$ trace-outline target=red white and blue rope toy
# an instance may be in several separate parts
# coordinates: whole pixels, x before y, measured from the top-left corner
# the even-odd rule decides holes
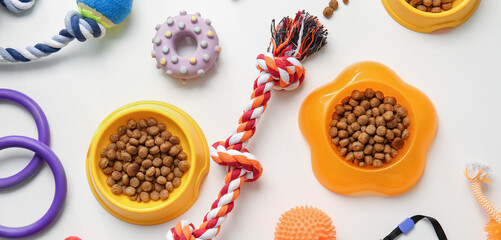
[[[79,11],[70,11],[65,18],[65,28],[61,30],[58,34],[53,36],[50,40],[23,48],[4,48],[0,47],[0,62],[7,62],[11,63],[22,62],[28,62],[42,58],[58,51],[76,38],[80,42],[95,38],[100,38],[104,36],[107,28],[113,27],[126,19],[131,12],[132,4],[132,0],[77,0]],[[19,13],[29,8],[34,4],[34,0],[0,0],[0,2],[4,5],[11,11]]]
[[[267,54],[260,54],[257,58],[257,67],[260,71],[259,77],[254,81],[254,89],[250,100],[244,109],[244,113],[240,118],[237,130],[225,141],[215,143],[210,150],[212,159],[220,165],[228,168],[228,172],[225,178],[225,185],[220,191],[217,200],[212,204],[211,209],[206,215],[203,222],[199,228],[195,228],[193,224],[186,221],[181,221],[167,233],[166,240],[203,240],[216,238],[222,225],[234,207],[234,201],[238,198],[242,182],[254,182],[262,175],[262,168],[260,163],[245,147],[255,132],[259,117],[263,114],[270,99],[272,89],[281,90],[293,90],[300,86],[305,76],[305,70],[300,61],[321,49],[326,43],[327,31],[317,18],[303,11],[299,11],[294,18],[284,17],[275,28],[275,21],[272,22],[272,37],[270,46]]]

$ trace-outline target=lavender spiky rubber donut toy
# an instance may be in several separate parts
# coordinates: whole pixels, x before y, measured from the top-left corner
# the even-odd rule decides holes
[[[157,68],[165,71],[167,75],[181,79],[186,83],[186,80],[204,76],[206,72],[216,64],[216,60],[221,50],[218,37],[214,29],[211,25],[211,21],[207,19],[203,19],[199,13],[193,14],[187,14],[186,11],[181,11],[179,16],[168,17],[166,22],[156,26],[157,33],[152,40],[153,46],[152,57],[157,60]],[[193,37],[197,43],[197,48],[195,53],[189,57],[183,57],[178,54],[176,47],[179,41],[186,37]]]
[[[35,45],[17,49],[13,48],[4,48],[0,47],[0,63],[5,62],[13,63],[22,62],[28,62],[48,56],[58,51],[76,38],[78,41],[83,42],[89,39],[100,38],[105,35],[105,28],[110,28],[120,23],[127,18],[131,11],[132,5],[132,0],[77,0],[79,11],[70,11],[65,18],[65,28],[61,30],[58,34],[53,36],[50,40]],[[11,2],[26,2],[29,0],[0,0],[5,5],[12,11],[17,8]],[[23,6],[19,3],[16,5]]]

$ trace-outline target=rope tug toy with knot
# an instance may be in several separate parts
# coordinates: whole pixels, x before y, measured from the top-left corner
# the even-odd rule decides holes
[[[95,38],[102,38],[105,34],[105,28],[110,28],[120,23],[126,19],[131,12],[132,4],[132,0],[77,0],[79,11],[70,11],[65,18],[65,28],[61,30],[58,34],[53,36],[50,40],[20,49],[8,48],[4,48],[0,47],[0,62],[8,62],[12,63],[21,62],[28,62],[42,58],[58,51],[76,38],[80,42]],[[19,13],[29,8],[34,4],[34,0],[0,0],[0,2],[4,5],[11,11]]]
[[[10,11],[14,13],[21,13],[28,9],[29,9],[35,4],[35,0],[0,0],[0,4],[1,4],[5,7]]]
[[[237,129],[226,141],[217,142],[211,147],[210,152],[212,159],[221,166],[228,167],[228,172],[225,178],[225,185],[220,191],[217,200],[212,204],[211,209],[204,217],[204,221],[197,230],[189,221],[181,221],[167,233],[166,240],[179,240],[212,239],[217,236],[227,216],[234,209],[234,201],[238,198],[242,182],[254,182],[262,175],[262,168],[260,162],[245,147],[256,131],[256,125],[259,118],[264,112],[271,97],[271,89],[284,90],[293,90],[300,86],[305,76],[305,70],[300,61],[321,49],[326,43],[327,31],[317,18],[303,11],[299,11],[294,19],[287,17],[282,19],[277,26],[272,22],[272,34],[271,43],[266,54],[260,54],[257,58],[257,67],[260,71],[259,77],[254,81],[254,89],[250,100],[244,109],[244,114],[240,117]]]
[[[501,240],[501,213],[496,210],[482,192],[481,182],[491,183],[490,179],[488,178],[488,174],[490,167],[486,165],[476,163],[472,163],[467,165],[466,169],[464,172],[465,176],[469,179],[473,193],[477,200],[485,211],[490,215],[491,219],[484,229],[488,234],[487,240]]]

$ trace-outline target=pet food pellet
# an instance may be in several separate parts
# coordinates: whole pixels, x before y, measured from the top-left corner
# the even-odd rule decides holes
[[[184,172],[188,171],[190,167],[190,165],[189,161],[183,160],[184,161],[180,161],[178,165],[180,170]]]
[[[180,151],[181,150],[180,145],[174,145],[169,151],[169,155],[172,156],[176,156]]]
[[[127,187],[125,192],[128,196],[132,196],[136,194],[136,189],[134,187],[130,186],[128,187]]]
[[[141,184],[141,188],[142,190],[147,192],[151,190],[153,186],[151,182],[147,181],[146,181]]]
[[[140,146],[138,151],[137,153],[140,158],[146,158],[148,154],[148,148],[144,147],[145,146]]]
[[[407,140],[408,139],[410,134],[408,129],[405,129],[402,133],[401,137],[403,138],[401,139]]]
[[[158,192],[159,192],[165,188],[165,186],[166,185],[162,184],[155,183],[154,186],[154,190]]]
[[[106,181],[107,185],[111,187],[116,184],[115,180],[112,179],[112,177],[108,177]]]
[[[174,178],[174,174],[171,172],[172,173],[168,174],[167,179],[168,181],[172,181]],[[173,171],[173,169],[170,170]]]
[[[403,125],[406,129],[410,124],[410,119],[407,117],[403,119],[402,122]]]
[[[153,161],[153,166],[158,167],[160,167],[162,164],[162,159],[160,158],[155,158]]]
[[[376,132],[376,127],[373,125],[369,125],[368,127],[367,125],[366,132],[367,133],[370,135],[374,135]]]
[[[346,153],[347,155],[348,149],[349,148],[341,148],[339,151],[341,156],[344,157],[345,157]],[[351,145],[350,146],[351,148]]]
[[[141,181],[145,180],[145,177],[144,173],[140,172],[139,171],[136,175],[137,178]]]
[[[137,139],[138,139],[142,136],[141,133],[138,129],[136,129],[132,131],[131,137]]]
[[[359,160],[364,158],[364,154],[363,151],[355,151],[357,152],[353,152],[354,157]]]
[[[343,0],[344,5],[345,4],[348,4],[349,2],[349,0]]]
[[[157,125],[157,121],[153,118],[149,118],[147,124],[148,122],[148,126],[152,127],[150,126],[156,126]]]
[[[323,15],[327,18],[330,18],[332,15],[334,11],[334,9],[333,8],[328,6],[329,7],[325,7],[323,11]]]
[[[137,163],[133,163],[128,166],[126,170],[127,174],[131,177],[133,177],[137,175],[139,171],[139,165]]]
[[[130,130],[136,129],[137,125],[136,121],[132,119],[130,119],[127,123],[127,125],[128,129],[132,129]]]
[[[146,192],[142,191],[144,192],[141,192],[139,196],[140,196],[141,201],[145,202],[149,202],[150,200],[150,195]]]
[[[163,159],[163,165],[169,167],[171,167],[173,163],[174,160],[173,157],[169,156],[165,156]]]
[[[113,171],[113,168],[109,167],[107,167],[103,169],[103,173],[105,173],[107,175],[111,175]]]
[[[121,180],[122,176],[122,175],[121,173],[117,171],[113,171],[111,175],[112,179],[116,181]]]
[[[161,146],[164,142],[163,138],[161,138],[161,137],[157,135],[155,138],[154,142],[157,146]]]
[[[169,196],[169,191],[165,189],[164,189],[160,191],[160,199],[163,200],[167,200]]]
[[[160,150],[162,153],[166,153],[167,152],[171,149],[172,145],[172,143],[168,142],[164,142],[164,143],[160,145]]]
[[[151,126],[149,127],[148,127],[146,131],[150,136],[154,136],[158,134],[159,132],[159,128],[156,126]]]
[[[148,176],[153,176],[155,173],[155,167],[151,166],[151,167],[147,169],[145,175]]]
[[[354,156],[353,152],[348,152],[350,153],[346,154],[345,159],[348,161],[353,161],[354,160]]]
[[[159,147],[158,146],[154,146],[150,148],[149,151],[150,153],[154,155],[155,154],[159,153],[160,151]]]
[[[179,187],[181,183],[181,179],[179,177],[175,177],[172,181],[172,183],[174,187],[175,188]]]
[[[335,10],[338,8],[338,1],[336,0],[330,0],[329,4],[329,8],[330,7]]]
[[[376,131],[376,134],[379,136],[385,136],[386,132],[386,127],[384,126],[379,126]]]
[[[157,183],[160,184],[166,184],[167,182],[167,180],[165,176],[159,176],[156,180]]]
[[[110,137],[110,141],[113,143],[115,143],[120,140],[120,137],[118,133],[114,133],[116,134],[112,134]]]
[[[401,138],[395,138],[393,142],[391,144],[392,147],[398,150],[403,148],[404,142],[405,141]]]
[[[153,139],[149,139],[145,142],[145,146],[149,148],[153,147],[154,145],[155,147],[155,141]]]
[[[153,164],[151,160],[147,159],[145,160],[143,160],[141,164],[141,165],[146,169],[150,168]]]
[[[122,187],[120,185],[116,184],[111,187],[111,191],[114,195],[118,195],[122,193]]]
[[[165,186],[166,190],[169,190],[167,191],[172,192],[174,188],[174,186],[172,182],[173,181],[168,181]]]
[[[380,160],[374,160],[373,163],[373,167],[377,167],[376,168],[383,166],[383,162]]]
[[[134,177],[130,179],[129,184],[131,186],[135,188],[137,188],[140,184],[140,180],[136,177]]]
[[[160,195],[159,192],[155,191],[152,191],[150,194],[151,200],[156,201],[160,199]]]
[[[173,144],[175,145],[180,143],[180,141],[179,137],[175,136],[173,136],[169,138],[169,141]]]
[[[98,165],[99,165],[100,168],[103,169],[107,167],[109,163],[109,161],[106,157],[102,157]]]
[[[162,166],[160,170],[161,170],[161,174],[162,176],[166,176],[171,172],[170,168],[166,166]]]

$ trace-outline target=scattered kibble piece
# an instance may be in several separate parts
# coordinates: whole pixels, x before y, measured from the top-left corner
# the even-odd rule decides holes
[[[338,0],[330,0],[328,6],[325,7],[323,13],[323,14],[326,18],[330,18],[333,14],[334,11],[337,10],[339,5]],[[344,4],[348,4],[349,1],[347,0],[343,0]]]
[[[334,11],[334,9],[328,6],[327,8],[326,6],[323,12],[323,15],[328,18],[330,18],[332,15]]]
[[[190,169],[190,163],[187,155],[183,150],[180,139],[167,130],[167,126],[162,123],[158,123],[153,117],[147,120],[142,118],[138,121],[132,119],[128,120],[126,126],[120,126],[117,131],[109,137],[110,143],[100,153],[100,159],[98,165],[107,176],[106,183],[110,188],[112,193],[116,195],[124,194],[128,196],[131,201],[145,202],[169,199],[169,193],[181,185],[181,177]]]
[[[408,116],[408,110],[404,107],[398,104],[396,98],[389,96],[385,96],[382,92],[367,88],[364,93],[358,90],[353,90],[350,96],[343,99],[340,104],[335,106],[328,132],[331,137],[331,141],[336,147],[340,155],[348,161],[360,167],[364,167],[371,166],[375,168],[382,167],[386,163],[390,163],[393,158],[397,156],[398,151],[404,147],[404,142],[409,138],[410,134],[408,128],[410,124],[410,120]],[[180,164],[178,169],[183,170],[183,164]]]

